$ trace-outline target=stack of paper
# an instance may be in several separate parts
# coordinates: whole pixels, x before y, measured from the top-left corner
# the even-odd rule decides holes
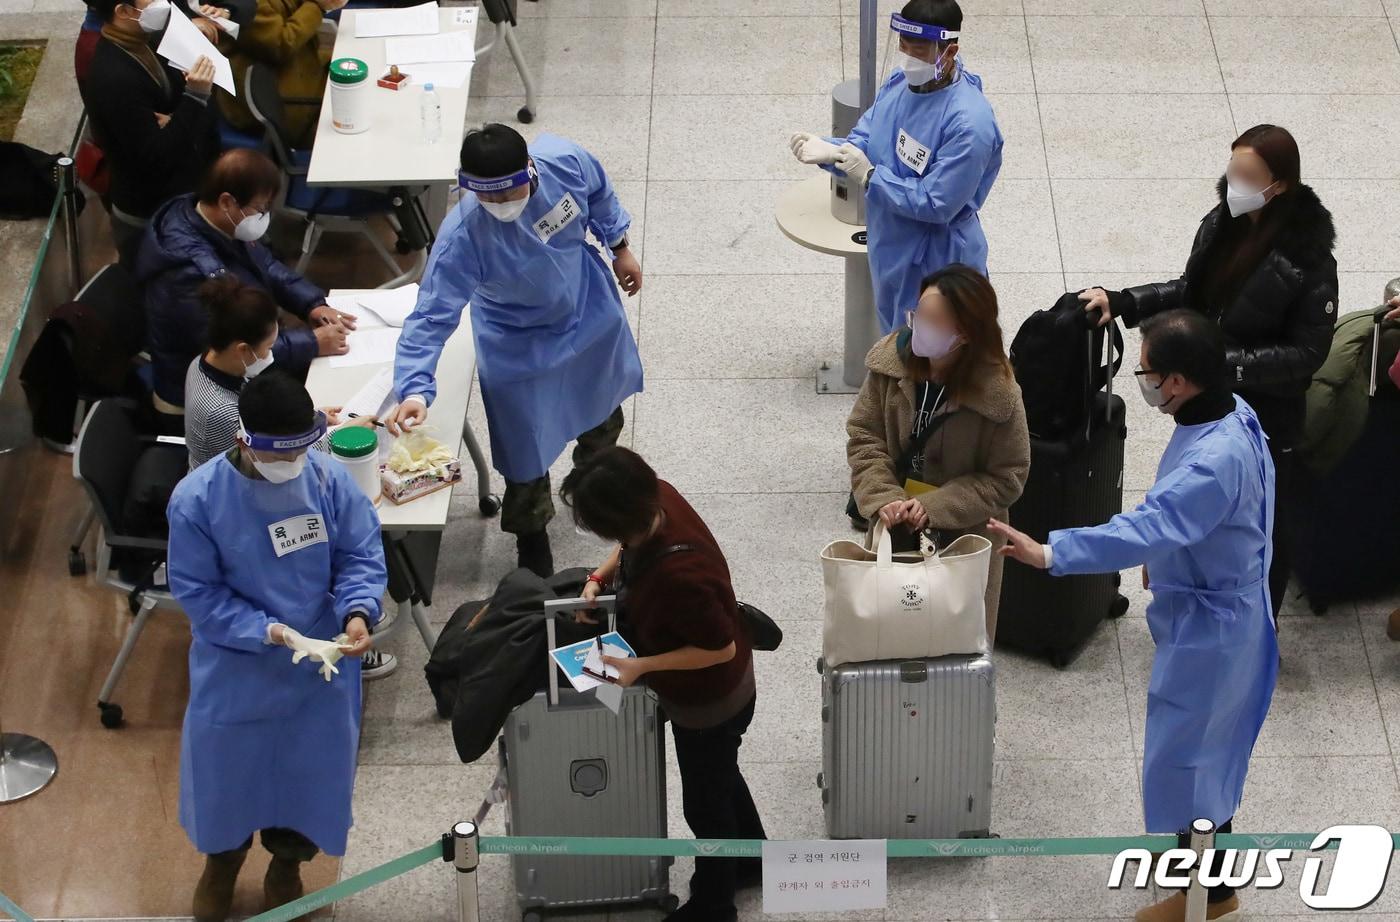
[[[411,83],[422,86],[431,83],[435,88],[460,88],[469,81],[474,64],[470,62],[457,62],[455,63],[421,63],[412,65],[411,71],[408,75]]]
[[[385,52],[386,64],[400,66],[424,63],[473,62],[475,58],[474,36],[470,30],[457,30],[433,35],[390,38],[385,40]]]
[[[433,35],[439,33],[439,8],[435,1],[403,9],[369,10],[357,12],[355,16],[355,38],[361,38],[413,35]]]
[[[392,395],[393,375],[393,367],[384,367],[375,372],[371,378],[345,404],[343,408],[345,416],[369,416],[382,417],[395,402]]]
[[[168,61],[176,68],[187,73],[193,68],[200,57],[206,57],[213,63],[215,70],[214,83],[231,95],[237,95],[232,69],[229,61],[194,25],[191,20],[182,15],[170,15],[164,35],[157,49],[157,53]]]

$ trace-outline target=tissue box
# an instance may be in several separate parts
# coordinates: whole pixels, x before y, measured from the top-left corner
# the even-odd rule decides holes
[[[457,482],[461,479],[461,465],[457,458],[426,471],[398,473],[386,467],[381,468],[381,480],[383,495],[395,504],[403,504]]]

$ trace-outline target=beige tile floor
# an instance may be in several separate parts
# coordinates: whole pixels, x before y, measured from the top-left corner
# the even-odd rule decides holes
[[[790,131],[824,127],[830,83],[855,75],[857,0],[547,0],[521,3],[521,41],[542,79],[539,120],[525,131],[571,135],[599,154],[639,224],[632,237],[645,250],[646,289],[630,308],[647,372],[647,392],[629,403],[624,437],[696,503],[729,554],[739,592],[784,622],[784,650],[758,658],[760,707],[741,758],[774,837],[820,836],[818,689],[813,663],[820,643],[819,547],[844,532],[843,420],[851,398],[813,394],[810,370],[839,351],[840,266],[790,245],[774,227],[770,208],[782,185],[805,175],[783,148]],[[982,74],[1007,138],[1006,166],[983,214],[1008,337],[1024,317],[1065,290],[1095,284],[1118,287],[1178,273],[1236,133],[1263,119],[1287,125],[1302,142],[1304,173],[1336,215],[1343,311],[1371,306],[1400,263],[1387,228],[1400,177],[1392,127],[1400,120],[1400,3],[1395,0],[967,0],[963,47],[968,67]],[[1380,598],[1314,617],[1293,603],[1282,616],[1283,670],[1237,824],[1242,831],[1307,831],[1342,820],[1400,826],[1400,784],[1390,732],[1400,719],[1400,649],[1384,638],[1384,617],[1397,600]],[[1135,572],[1123,580],[1133,604],[1127,617],[1105,626],[1066,672],[1012,654],[1000,657],[996,831],[1007,836],[1133,834],[1142,828],[1138,774],[1151,647]],[[406,631],[398,674],[369,688],[353,833],[340,874],[348,876],[422,845],[474,809],[494,770],[459,764],[421,678],[422,646]],[[1103,859],[1011,859],[894,863],[886,920],[1124,919],[1150,896],[1108,892]],[[511,541],[478,515],[471,486],[458,491],[440,559],[434,619],[444,621],[457,604],[482,597],[514,561]],[[432,865],[338,905],[338,920],[451,920],[453,875]],[[1140,500],[1170,429],[1168,422],[1130,398],[1125,505]],[[508,120],[524,99],[511,64],[500,57],[477,66],[472,118]],[[102,651],[113,642],[110,606],[59,586],[67,629]],[[484,919],[514,919],[507,864],[493,857],[482,864]],[[15,887],[3,856],[22,830],[56,828],[39,798],[21,825],[0,812],[0,890]],[[559,565],[592,565],[602,549],[559,520],[552,530]],[[1247,918],[1303,918],[1302,902],[1288,889],[1247,895]],[[178,624],[141,653],[178,672],[182,653]],[[107,916],[164,915],[166,905],[134,889]],[[73,746],[106,756],[114,767],[130,744],[95,733]],[[0,617],[0,677],[12,684],[19,643]],[[1363,918],[1400,920],[1400,887],[1394,886]],[[55,855],[49,884],[56,892],[85,884]],[[140,752],[169,752],[172,703],[163,701],[166,740],[139,743]],[[173,795],[149,786],[145,811],[173,811]],[[671,765],[671,832],[687,836]],[[3,10],[30,11],[34,0],[5,0]],[[672,881],[683,893],[688,866],[678,862]],[[757,900],[745,898],[742,918],[759,919]],[[617,912],[613,919],[654,919],[646,912]],[[70,722],[87,732],[87,707]]]

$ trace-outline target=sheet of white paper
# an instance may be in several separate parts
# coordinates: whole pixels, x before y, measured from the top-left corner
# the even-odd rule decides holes
[[[357,12],[355,18],[355,38],[365,38],[412,35],[431,35],[439,33],[439,8],[435,1],[403,9],[369,10]]]
[[[401,329],[379,326],[352,331],[348,337],[349,353],[342,355],[329,357],[329,366],[335,368],[370,364],[393,363],[395,356],[396,345]]]
[[[772,841],[762,843],[762,913],[836,913],[885,908],[887,900],[887,849],[885,840],[859,840],[819,841]]]
[[[462,62],[472,62],[476,59],[473,36],[470,30],[455,30],[428,36],[412,36],[389,38],[385,40],[385,52],[386,64],[400,66],[423,63]]]
[[[388,326],[382,320],[375,315],[366,314],[355,295],[328,295],[326,300],[327,305],[339,312],[353,314],[357,319],[357,328],[362,329]]]
[[[471,76],[474,64],[470,62],[455,62],[451,63],[419,63],[411,65],[411,69],[408,73],[411,83],[417,85],[433,84],[435,88],[460,88],[468,82]]]
[[[239,33],[239,25],[230,19],[207,16],[200,9],[201,5],[199,0],[188,0],[187,7],[197,17],[210,20],[219,28],[236,40]]]
[[[624,691],[622,686],[610,683],[600,683],[596,688],[594,693],[596,699],[615,715],[619,714],[622,703]]]
[[[453,9],[453,23],[456,25],[471,25],[476,22],[479,7],[474,6],[469,7],[458,7]]]
[[[178,69],[187,72],[193,68],[199,57],[205,56],[213,63],[215,70],[215,84],[231,95],[237,96],[232,69],[229,60],[183,15],[170,17],[163,37],[156,51]]]
[[[365,383],[344,405],[344,412],[347,418],[351,415],[364,416],[380,416],[393,401],[391,393],[393,381],[393,367],[386,367],[378,370]]]
[[[418,300],[419,286],[416,282],[396,289],[367,292],[356,295],[349,299],[352,307],[336,309],[355,314],[361,323],[368,320],[376,321],[381,325],[401,327],[414,309]]]

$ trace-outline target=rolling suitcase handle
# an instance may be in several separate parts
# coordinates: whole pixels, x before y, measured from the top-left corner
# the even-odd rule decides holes
[[[608,614],[608,632],[616,631],[616,595],[601,595],[592,603],[580,597],[545,601],[544,606],[547,647],[546,653],[548,669],[548,703],[552,706],[557,706],[559,698],[558,666],[554,661],[550,651],[557,647],[556,617],[561,614],[571,613],[583,610],[604,609]]]
[[[1093,375],[1097,375],[1102,360],[1105,377],[1105,393],[1110,399],[1106,401],[1105,422],[1112,422],[1113,379],[1122,363],[1122,336],[1118,328],[1116,319],[1110,320],[1109,328],[1104,331],[1104,342],[1102,355],[1095,355],[1094,338],[1099,329],[1096,320],[1090,315],[1084,314],[1088,332],[1087,341],[1087,365]],[[1086,440],[1091,437],[1091,420],[1086,418]],[[1119,351],[1117,363],[1114,358],[1115,344]]]
[[[1377,380],[1381,327],[1386,315],[1392,308],[1387,304],[1376,309],[1373,314],[1371,361],[1368,396],[1374,397],[1377,390]]]

